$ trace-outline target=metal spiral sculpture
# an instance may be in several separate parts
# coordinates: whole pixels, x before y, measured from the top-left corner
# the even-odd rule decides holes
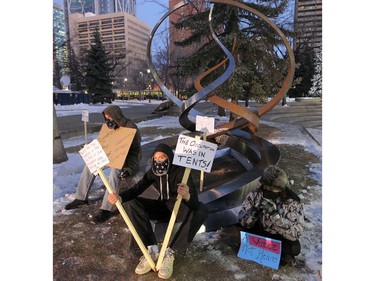
[[[186,101],[182,101],[167,89],[158,75],[152,62],[151,53],[152,41],[157,30],[162,23],[169,15],[187,5],[194,5],[188,1],[181,1],[168,11],[158,22],[153,29],[147,47],[147,58],[151,73],[157,84],[164,94],[176,105],[181,109],[179,121],[182,126],[191,132],[195,132],[195,116],[203,114],[193,108],[202,100],[208,99],[215,104],[239,116],[237,119],[215,127],[215,133],[207,136],[208,140],[213,140],[220,145],[215,159],[229,155],[235,158],[244,167],[245,172],[234,178],[229,178],[226,182],[218,184],[213,183],[205,186],[203,191],[199,193],[199,199],[209,207],[209,216],[205,224],[207,230],[213,230],[223,226],[229,225],[237,222],[237,211],[249,191],[255,188],[258,184],[257,180],[266,166],[270,164],[276,164],[279,160],[280,154],[277,148],[265,140],[260,138],[255,135],[259,127],[259,118],[276,106],[283,98],[292,84],[295,68],[294,54],[285,36],[277,26],[265,16],[256,10],[241,3],[231,0],[211,0],[210,12],[208,21],[212,38],[220,47],[225,54],[227,58],[218,64],[199,75],[194,82],[197,92]],[[212,27],[212,11],[215,3],[219,3],[234,6],[254,14],[263,20],[273,28],[280,37],[287,50],[289,61],[288,71],[279,90],[271,100],[256,110],[245,108],[230,102],[214,94],[213,91],[226,81],[231,75],[235,68],[235,61],[231,53],[219,40]],[[207,86],[203,87],[200,82],[204,77],[226,63],[227,65],[225,72]],[[165,142],[175,143],[176,137],[172,137]],[[233,45],[237,44],[234,40]]]

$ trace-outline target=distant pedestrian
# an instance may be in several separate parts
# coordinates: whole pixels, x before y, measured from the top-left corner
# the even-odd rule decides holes
[[[111,105],[106,108],[102,112],[106,125],[111,129],[115,130],[120,127],[137,129],[131,145],[129,151],[122,169],[111,168],[108,180],[114,191],[118,193],[120,187],[119,182],[119,178],[126,182],[128,188],[131,184],[131,177],[138,171],[139,162],[141,159],[141,137],[140,132],[136,124],[131,120],[125,117],[119,107],[115,105]],[[96,176],[90,172],[90,171],[86,164],[80,177],[75,195],[75,200],[65,206],[66,210],[74,209],[88,204],[88,199],[89,193]],[[92,223],[100,223],[106,221],[115,214],[116,207],[108,202],[108,191],[106,191],[103,199],[99,213],[93,217]]]
[[[260,180],[261,186],[254,191],[250,192],[242,204],[238,217],[240,224],[250,233],[282,241],[281,260],[280,264],[283,265],[289,262],[297,266],[302,265],[303,261],[299,261],[294,257],[300,254],[301,247],[299,239],[304,231],[304,214],[303,207],[298,196],[289,187],[289,180],[285,171],[275,165],[270,165],[264,171]]]
[[[158,260],[159,252],[157,241],[150,220],[160,220],[169,221],[178,193],[183,198],[175,221],[182,223],[166,249],[166,253],[158,273],[158,277],[164,279],[170,278],[173,272],[174,257],[184,255],[188,246],[206,219],[208,214],[206,206],[198,200],[196,188],[190,176],[186,184],[182,183],[182,177],[186,168],[172,164],[174,155],[172,150],[168,145],[161,143],[156,146],[153,154],[151,167],[145,174],[141,180],[130,188],[121,192],[119,195],[113,193],[109,195],[108,199],[113,205],[119,200],[123,201],[124,208],[136,230],[144,245],[148,247],[149,252],[154,261]],[[150,271],[151,267],[145,257],[142,256],[138,265],[135,270],[135,274],[144,274]],[[151,186],[156,188],[160,194],[158,199],[147,199],[138,196]]]

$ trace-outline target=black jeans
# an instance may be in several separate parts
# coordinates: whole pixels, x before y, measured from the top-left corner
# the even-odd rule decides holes
[[[169,222],[175,202],[175,200],[162,201],[138,197],[134,199],[123,203],[125,210],[138,234],[145,246],[158,244],[154,234],[150,220],[160,220]],[[195,235],[208,216],[207,208],[202,202],[197,211],[191,211],[182,201],[176,218],[176,222],[181,222],[180,226],[169,245],[177,254],[184,254],[189,244],[193,239]],[[134,245],[134,241],[130,244]]]

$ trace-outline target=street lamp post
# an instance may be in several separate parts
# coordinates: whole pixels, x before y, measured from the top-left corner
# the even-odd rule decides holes
[[[141,70],[140,74],[142,77],[142,88],[144,85],[144,74]],[[142,91],[140,90],[139,94],[140,92],[140,99],[142,102]]]
[[[128,91],[125,89],[127,89],[126,85],[127,81],[127,78],[124,78],[125,91]]]
[[[148,80],[150,81],[148,89],[149,95],[149,103],[151,103],[151,81],[149,75],[150,77],[150,69],[147,69],[148,76]]]

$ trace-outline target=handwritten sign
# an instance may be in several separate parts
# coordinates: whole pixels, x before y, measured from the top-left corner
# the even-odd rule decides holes
[[[201,116],[197,115],[196,118],[196,131],[204,132],[209,133],[214,133],[214,127],[215,119],[211,117]]]
[[[89,169],[91,173],[97,175],[97,170],[102,167],[109,163],[109,160],[107,156],[97,139],[94,139],[92,142],[84,146],[79,152]]]
[[[121,169],[124,163],[127,156],[134,137],[137,129],[130,128],[120,127],[116,130],[108,128],[106,124],[103,124],[98,136],[98,140],[110,161],[109,166],[117,169]]]
[[[82,116],[82,121],[85,122],[89,122],[89,112],[87,110],[83,110],[82,112],[81,110]]]
[[[239,251],[237,256],[244,259],[254,261],[262,265],[270,267],[277,270],[279,266],[281,254],[281,241],[269,238],[248,233],[241,231],[241,243]]]
[[[173,160],[173,164],[197,170],[202,170],[206,172],[210,172],[212,167],[213,162],[218,145],[205,141],[182,135],[179,135],[177,142],[174,158]]]

